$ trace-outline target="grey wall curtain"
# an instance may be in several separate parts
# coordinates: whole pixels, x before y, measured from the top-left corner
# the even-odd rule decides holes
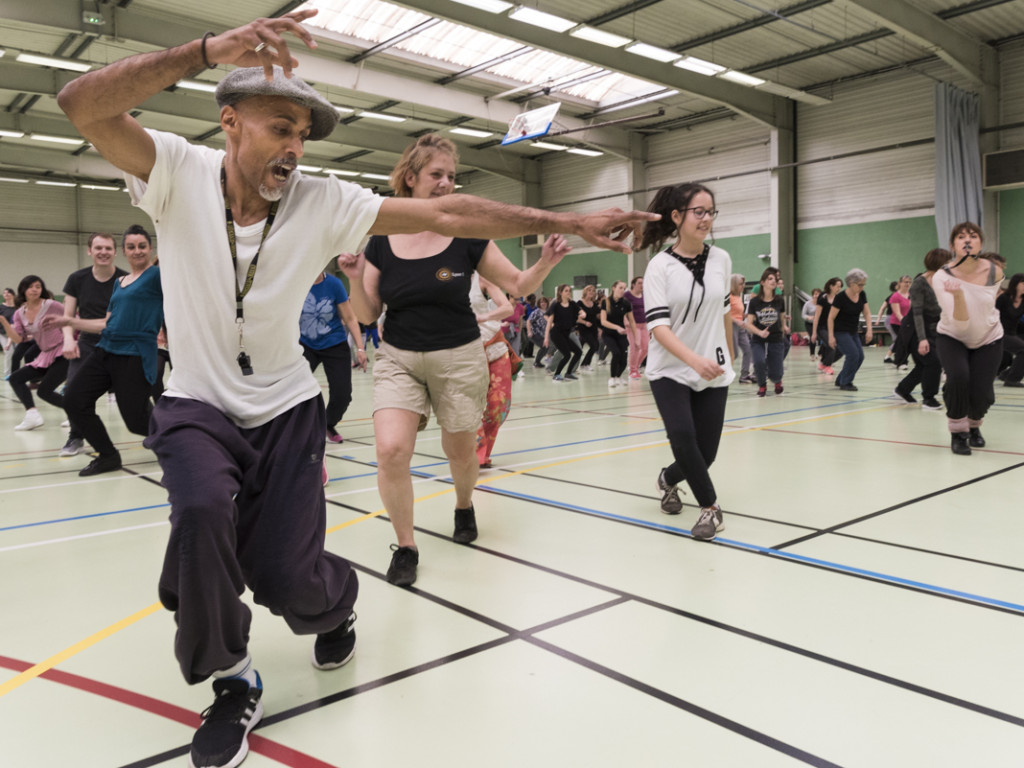
[[[937,83],[935,93],[936,169],[935,178],[935,217],[939,245],[946,248],[953,227],[960,222],[971,221],[981,226],[983,206],[981,160],[979,145],[980,101],[979,95],[966,92],[946,83]]]

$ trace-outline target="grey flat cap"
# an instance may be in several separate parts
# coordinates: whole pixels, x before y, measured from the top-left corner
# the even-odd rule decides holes
[[[309,85],[297,77],[287,78],[280,67],[274,66],[274,79],[268,82],[265,77],[263,67],[242,68],[236,69],[227,75],[216,87],[215,98],[220,107],[232,105],[251,97],[260,96],[280,96],[311,110],[312,118],[309,140],[318,140],[329,136],[338,122],[338,114],[331,104]]]

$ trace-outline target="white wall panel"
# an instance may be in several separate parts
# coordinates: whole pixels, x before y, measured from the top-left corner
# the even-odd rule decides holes
[[[465,194],[469,194],[504,203],[522,205],[524,193],[522,184],[512,179],[479,171],[470,175],[463,184],[463,188],[457,191]]]
[[[851,158],[801,165],[797,171],[798,227],[806,228],[925,215],[934,213],[934,143],[861,155]],[[854,83],[836,89],[832,105],[798,108],[797,159],[801,162],[934,137],[934,80],[915,73],[902,73]]]
[[[717,208],[722,212],[715,225],[716,236],[727,237],[770,232],[770,175],[766,170],[770,165],[770,134],[767,128],[748,120],[729,119],[650,137],[647,168],[647,186],[653,190],[659,187],[691,181],[703,183],[714,191]]]
[[[631,208],[632,202],[626,193],[629,189],[629,162],[623,159],[606,156],[590,158],[562,153],[543,160],[541,175],[541,207],[553,210],[568,210],[585,213],[599,211],[610,207]],[[576,237],[569,237],[568,242],[576,251],[593,250],[593,246]]]
[[[1000,48],[1000,73],[1001,79],[1000,124],[1010,124],[1024,122],[1024,43]],[[1018,128],[1002,132],[1000,136],[1000,148],[1007,149],[1024,147],[1024,128]]]

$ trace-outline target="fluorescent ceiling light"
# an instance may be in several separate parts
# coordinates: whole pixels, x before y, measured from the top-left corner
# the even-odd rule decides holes
[[[743,85],[752,86],[756,86],[763,85],[766,81],[757,77],[733,70],[727,70],[718,76],[724,79]]]
[[[195,80],[182,79],[176,83],[177,87],[183,88],[185,89],[210,93],[214,93],[216,90],[217,84]]]
[[[404,122],[405,118],[403,117],[367,111],[362,111],[358,113],[359,117],[395,122]]]
[[[570,32],[570,36],[614,48],[620,47],[630,42],[632,38],[628,38],[591,27],[585,26],[581,26]]]
[[[84,189],[96,190],[101,191],[118,191],[122,187],[106,185],[88,184],[81,184],[80,186]]]
[[[28,137],[34,140],[73,145],[80,145],[84,143],[84,139],[78,139],[66,137],[62,137],[36,133],[33,133]]]
[[[340,114],[352,114],[355,110],[351,108],[341,106],[333,104],[330,105]]]
[[[627,47],[626,51],[648,58],[667,63],[680,58],[680,54],[647,44],[638,42]]]
[[[513,4],[502,0],[452,0],[455,2],[489,12],[494,13],[501,13],[513,7]]]
[[[23,131],[13,130],[0,129],[0,137],[19,138],[24,137],[25,133]]]
[[[360,174],[363,178],[371,179],[384,180],[389,180],[391,176],[385,175],[365,172]]]
[[[604,152],[582,148],[570,148],[566,151],[569,153],[583,156],[592,157],[602,156]]]
[[[349,177],[355,177],[360,175],[360,173],[355,171],[328,168],[323,171],[328,174],[333,175]]]
[[[323,167],[319,166],[305,165],[301,164],[297,164],[296,169],[304,173],[315,173],[323,171]]]
[[[450,129],[450,133],[478,138],[486,138],[492,136],[493,132],[479,130],[466,128],[457,127]]]
[[[577,26],[578,22],[572,21],[531,8],[520,6],[508,14],[508,18],[557,32],[564,32]]]
[[[16,61],[23,63],[33,64],[52,67],[71,71],[82,72],[86,72],[92,69],[92,63],[75,60],[22,52],[16,56]]]
[[[2,58],[5,54],[6,53],[5,49],[0,48],[0,58]]]
[[[38,180],[34,182],[38,185],[61,187],[74,187],[77,185],[75,183],[54,181],[46,181]]]
[[[537,148],[541,149],[562,151],[568,149],[567,146],[551,143],[540,141],[531,142],[531,146]]]
[[[704,75],[712,76],[721,72],[725,71],[725,67],[692,56],[688,56],[683,59],[674,63],[674,66],[678,67]]]
[[[23,183],[28,183],[29,179],[24,179],[8,177],[0,177],[0,182]]]

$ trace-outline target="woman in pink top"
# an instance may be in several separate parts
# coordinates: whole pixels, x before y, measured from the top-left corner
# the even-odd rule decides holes
[[[886,302],[891,312],[884,318],[884,322],[890,335],[891,343],[884,362],[897,364],[904,368],[906,364],[905,359],[899,361],[893,358],[894,347],[903,322],[910,319],[910,302],[909,295],[912,279],[909,275],[903,275],[898,282],[895,291],[887,298]]]
[[[1003,329],[995,302],[1004,273],[1000,266],[980,252],[984,236],[979,226],[965,221],[954,228],[951,237],[952,262],[935,273],[931,282],[941,309],[936,342],[938,355],[947,377],[944,394],[953,454],[969,455],[972,449],[986,446],[979,428],[987,411],[995,401],[994,381],[1001,360]]]
[[[629,289],[623,296],[632,304],[634,322],[630,329],[629,352],[629,379],[637,379],[641,378],[639,370],[647,356],[649,343],[649,334],[646,319],[643,296],[643,276],[635,276],[632,281]]]
[[[30,336],[35,340],[40,350],[36,358],[11,375],[9,383],[26,409],[25,419],[14,429],[20,431],[31,430],[43,425],[44,421],[34,403],[32,394],[28,386],[30,382],[39,382],[37,393],[41,399],[63,409],[63,396],[54,391],[65,381],[69,362],[63,356],[63,331],[54,327],[44,330],[42,320],[47,316],[63,317],[63,304],[54,300],[42,279],[32,274],[22,279],[18,287],[16,301],[17,308],[12,324],[0,315],[0,323],[15,345]]]

